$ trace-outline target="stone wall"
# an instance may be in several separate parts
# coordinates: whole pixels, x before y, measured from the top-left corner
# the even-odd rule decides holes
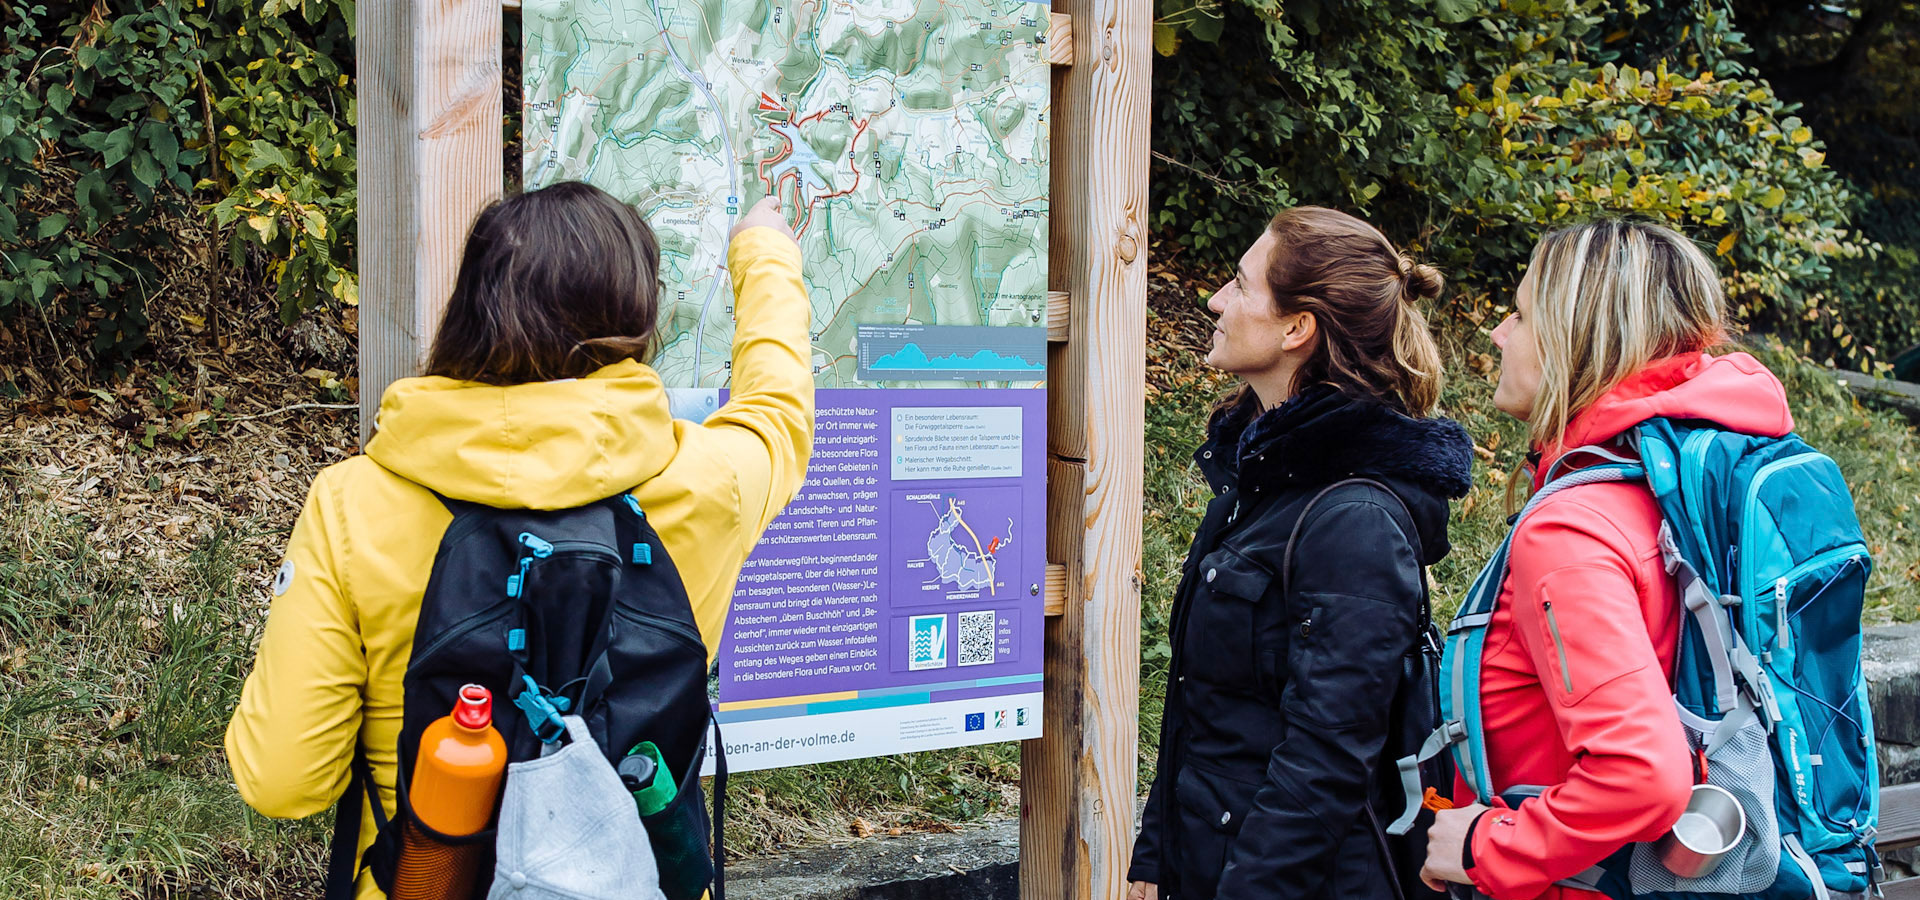
[[[1879,756],[1881,783],[1888,785],[1920,782],[1920,623],[1868,629],[1863,642],[1863,666],[1869,686]],[[1887,855],[1889,877],[1912,876],[1920,864],[1920,851],[1908,850]]]

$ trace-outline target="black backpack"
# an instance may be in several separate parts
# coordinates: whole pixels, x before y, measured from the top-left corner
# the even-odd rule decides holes
[[[404,685],[404,721],[398,748],[397,816],[387,821],[364,758],[356,750],[350,786],[339,803],[327,880],[327,900],[350,900],[354,895],[361,795],[370,798],[379,834],[362,862],[389,894],[404,848],[426,847],[437,859],[454,859],[479,871],[474,897],[485,897],[492,878],[494,828],[459,838],[435,833],[412,814],[407,792],[422,733],[429,723],[453,710],[461,685],[477,682],[495,696],[494,719],[512,762],[539,758],[544,741],[565,731],[556,714],[580,714],[612,766],[643,740],[655,744],[678,791],[666,808],[642,818],[660,868],[660,885],[668,900],[698,900],[712,882],[714,900],[724,900],[721,841],[726,770],[723,748],[716,745],[715,809],[710,829],[700,778],[711,715],[707,689],[707,658],[681,577],[636,500],[625,493],[576,508],[551,511],[498,509],[441,497],[454,517],[439,544],[422,602]]]

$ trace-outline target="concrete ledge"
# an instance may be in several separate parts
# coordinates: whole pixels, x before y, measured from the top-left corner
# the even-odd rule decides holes
[[[957,834],[877,836],[850,843],[803,849],[766,859],[744,861],[727,866],[727,893],[730,900],[1016,900],[1018,893],[1018,820],[1012,818],[964,826]]]
[[[1913,425],[1920,428],[1920,384],[1876,378],[1864,374],[1840,370],[1829,370],[1863,403],[1888,409],[1900,413]]]
[[[1920,623],[1866,629],[1863,637],[1862,658],[1863,671],[1870,686],[1876,736],[1882,742],[1913,746],[1920,745]],[[1920,777],[1895,779],[1892,783],[1920,782]]]
[[[1867,629],[1863,636],[1862,659],[1863,673],[1868,680],[1882,785],[1920,783],[1920,623]],[[1891,877],[1914,876],[1920,869],[1920,849],[1885,853],[1884,861]]]

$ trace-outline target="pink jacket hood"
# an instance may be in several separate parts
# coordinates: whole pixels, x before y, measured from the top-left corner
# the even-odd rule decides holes
[[[1705,353],[1685,354],[1658,360],[1618,384],[1571,421],[1560,446],[1544,452],[1535,468],[1537,481],[1567,449],[1606,443],[1652,417],[1707,420],[1734,432],[1763,436],[1783,436],[1794,429],[1783,385],[1763,364],[1747,353],[1737,352],[1721,356]]]

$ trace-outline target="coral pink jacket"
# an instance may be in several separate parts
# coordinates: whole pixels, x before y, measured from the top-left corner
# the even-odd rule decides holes
[[[1682,612],[1677,590],[1664,569],[1657,541],[1661,515],[1651,494],[1639,483],[1605,483],[1559,492],[1529,514],[1511,543],[1509,574],[1485,641],[1481,691],[1488,764],[1496,792],[1530,784],[1546,791],[1515,809],[1498,808],[1481,817],[1472,832],[1468,874],[1481,892],[1497,900],[1597,898],[1601,895],[1553,884],[1588,869],[1627,843],[1658,839],[1683,811],[1693,781],[1690,754],[1671,697],[1670,676]],[[1561,447],[1544,452],[1532,475],[1537,490],[1568,448],[1599,444],[1630,454],[1620,436],[1648,418],[1703,419],[1742,433],[1777,436],[1793,430],[1782,384],[1751,355],[1736,353],[1725,356],[1690,354],[1657,361],[1613,389],[1571,422]],[[1472,791],[1460,782],[1454,796],[1460,805],[1473,801]],[[1565,458],[1573,466],[1599,461],[1583,453]]]

